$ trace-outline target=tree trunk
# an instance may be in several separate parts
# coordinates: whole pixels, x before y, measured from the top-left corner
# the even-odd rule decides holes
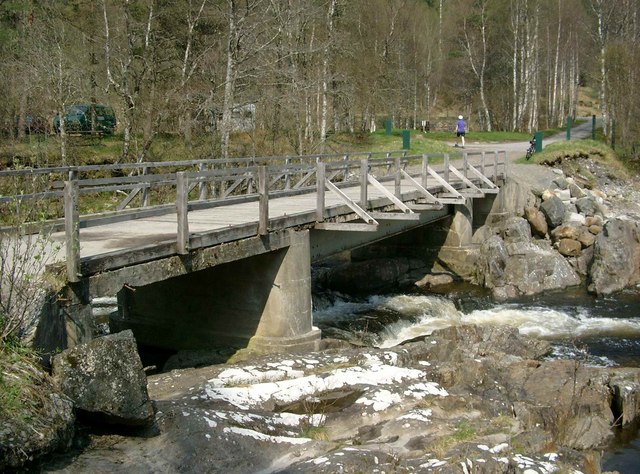
[[[327,129],[328,109],[328,83],[330,79],[329,74],[329,64],[334,24],[334,18],[337,0],[330,0],[327,16],[327,38],[323,56],[322,69],[321,102],[320,131],[320,152],[324,153],[325,149]]]
[[[229,143],[235,92],[235,83],[237,63],[236,58],[239,38],[237,24],[237,8],[235,0],[227,0],[229,19],[229,35],[227,43],[227,59],[225,81],[223,104],[221,130],[221,147],[222,157],[226,160],[229,156]]]

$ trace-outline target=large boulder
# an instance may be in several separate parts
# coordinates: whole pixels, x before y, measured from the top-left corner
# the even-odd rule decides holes
[[[508,242],[530,241],[532,236],[531,228],[527,220],[521,217],[514,216],[507,219],[505,222],[501,232],[503,239]]]
[[[589,290],[598,294],[609,294],[640,282],[640,222],[630,220],[623,218],[615,218],[608,221],[604,226],[603,230],[597,237],[594,246],[594,257],[591,269]]]
[[[542,425],[554,433],[554,437],[563,445],[578,449],[592,449],[606,446],[613,438],[611,427],[615,419],[610,405],[611,393],[606,377],[599,371],[581,365],[578,361],[566,360],[556,360],[533,368],[528,364],[513,364],[508,368],[507,383],[512,397],[518,400],[514,405],[515,416],[525,425],[532,428]]]
[[[524,216],[526,208],[535,206],[537,201],[536,194],[536,190],[532,189],[531,185],[520,180],[509,177],[506,182],[501,188],[499,193],[493,203],[487,222],[488,225],[498,224],[500,221],[512,216]]]
[[[562,255],[569,257],[577,257],[581,254],[582,244],[578,240],[570,239],[562,239],[558,241],[558,252]]]
[[[72,401],[79,412],[99,422],[129,426],[142,426],[151,424],[154,419],[154,411],[148,395],[146,378],[133,335],[130,329],[122,332],[95,339],[86,343],[64,351],[53,358],[53,374],[56,384]]]
[[[551,236],[554,241],[558,241],[564,239],[569,239],[578,240],[581,230],[579,225],[568,223],[567,224],[563,224],[557,227],[551,232]]]
[[[562,200],[556,196],[552,195],[540,205],[540,209],[544,214],[546,218],[548,225],[552,229],[562,224],[565,216],[566,211],[565,206]]]
[[[548,225],[546,219],[544,215],[538,208],[534,207],[529,207],[525,209],[525,216],[531,227],[532,233],[540,237],[545,237],[548,232]]]
[[[576,207],[580,213],[586,216],[595,216],[600,211],[594,197],[583,197],[578,199],[577,199],[575,203]]]
[[[494,288],[506,285],[505,270],[509,256],[503,239],[497,235],[493,235],[481,245],[479,255],[477,262],[477,271],[476,278],[479,284],[483,285],[488,288]]]
[[[580,277],[563,256],[549,247],[531,242],[519,242],[505,243],[499,236],[494,236],[482,245],[479,252],[477,280],[487,288],[492,289],[495,298],[505,299],[523,295],[535,294],[546,290],[559,289],[580,284]]]

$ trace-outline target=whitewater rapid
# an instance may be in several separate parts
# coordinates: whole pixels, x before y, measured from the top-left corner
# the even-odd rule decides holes
[[[490,308],[473,310],[467,313],[460,311],[452,301],[441,296],[425,295],[409,295],[403,294],[387,296],[376,295],[360,301],[340,299],[331,304],[314,312],[314,321],[319,324],[353,319],[374,318],[380,313],[391,313],[397,315],[396,321],[389,324],[378,335],[379,347],[390,348],[410,339],[431,334],[435,330],[451,326],[470,324],[485,326],[507,325],[517,328],[521,334],[551,340],[566,340],[599,337],[608,337],[640,339],[640,318],[622,317],[614,313],[610,316],[596,315],[588,307],[574,307],[570,312],[567,308],[557,309],[541,305],[505,304],[496,304]]]

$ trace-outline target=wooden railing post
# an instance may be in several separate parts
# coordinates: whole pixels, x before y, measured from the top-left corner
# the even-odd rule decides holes
[[[394,193],[396,197],[401,198],[401,157],[396,155],[395,160],[395,165],[394,188]]]
[[[259,235],[264,235],[268,234],[269,214],[268,179],[267,166],[260,166],[258,169],[258,182],[259,204],[259,220],[258,231]]]
[[[422,157],[421,179],[421,184],[426,190],[427,186],[427,181],[428,169],[429,163],[427,154],[423,154]]]
[[[481,153],[481,172],[483,176],[486,176],[486,162],[485,164],[486,158],[486,153],[487,152],[483,151]]]
[[[66,255],[67,277],[70,282],[78,282],[81,276],[80,265],[80,245],[79,222],[78,199],[78,183],[76,179],[76,172],[70,169],[68,181],[65,182],[64,193],[64,212],[66,243]]]
[[[494,172],[494,177],[493,182],[496,183],[497,183],[498,177],[498,155],[497,151],[494,151],[494,164],[493,168]]]
[[[507,153],[506,151],[503,151],[504,169],[504,176],[505,180],[508,174],[509,163]]]
[[[463,154],[463,176],[467,178],[468,178],[468,160],[469,160],[467,151],[466,153],[465,151]]]
[[[145,184],[142,190],[142,207],[148,207],[149,205],[149,184],[145,182],[144,184]],[[148,166],[144,166],[142,175],[147,177],[148,173]]]
[[[199,200],[201,201],[206,200],[207,196],[207,192],[206,181],[201,177],[198,184],[199,190]],[[207,166],[203,163],[199,163],[199,172],[201,173],[205,171]]]
[[[343,181],[347,181],[348,179],[348,173],[349,167],[346,163],[343,169]],[[350,155],[347,154],[343,155],[343,162],[347,163],[349,156]]]
[[[444,155],[444,178],[447,183],[449,183],[449,155],[450,154],[446,153]]]
[[[285,190],[289,190],[291,187],[291,181],[290,174],[288,168],[286,168],[285,175]],[[288,157],[286,158],[285,159],[285,167],[287,167],[290,163],[290,158]]]
[[[253,194],[253,174],[249,174],[247,177],[247,190],[246,194],[248,195]],[[256,159],[252,158],[250,164],[248,161],[246,165],[247,168],[251,166],[255,168],[255,160]]]
[[[189,235],[188,212],[188,179],[185,172],[176,172],[176,197],[177,219],[177,252],[184,255],[189,253]]]
[[[366,158],[361,160],[360,171],[360,207],[366,211],[367,210],[368,194],[368,182],[369,164],[369,160]]]
[[[326,164],[318,160],[316,168],[317,195],[316,218],[316,222],[324,222],[325,194],[325,186]]]

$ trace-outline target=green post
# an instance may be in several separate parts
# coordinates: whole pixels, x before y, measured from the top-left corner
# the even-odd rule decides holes
[[[567,116],[566,129],[566,137],[567,141],[570,141],[571,137],[571,129],[572,123],[571,116]]]
[[[384,121],[385,127],[385,134],[389,136],[392,134],[392,121],[389,119],[388,119]]]
[[[539,131],[535,132],[534,136],[535,140],[535,149],[536,153],[541,152],[543,147],[543,133]]]
[[[596,118],[595,114],[593,115],[592,116],[592,140],[595,140],[596,136]]]
[[[403,130],[402,133],[403,142],[403,146],[402,148],[406,150],[410,149],[410,131],[408,130]]]

